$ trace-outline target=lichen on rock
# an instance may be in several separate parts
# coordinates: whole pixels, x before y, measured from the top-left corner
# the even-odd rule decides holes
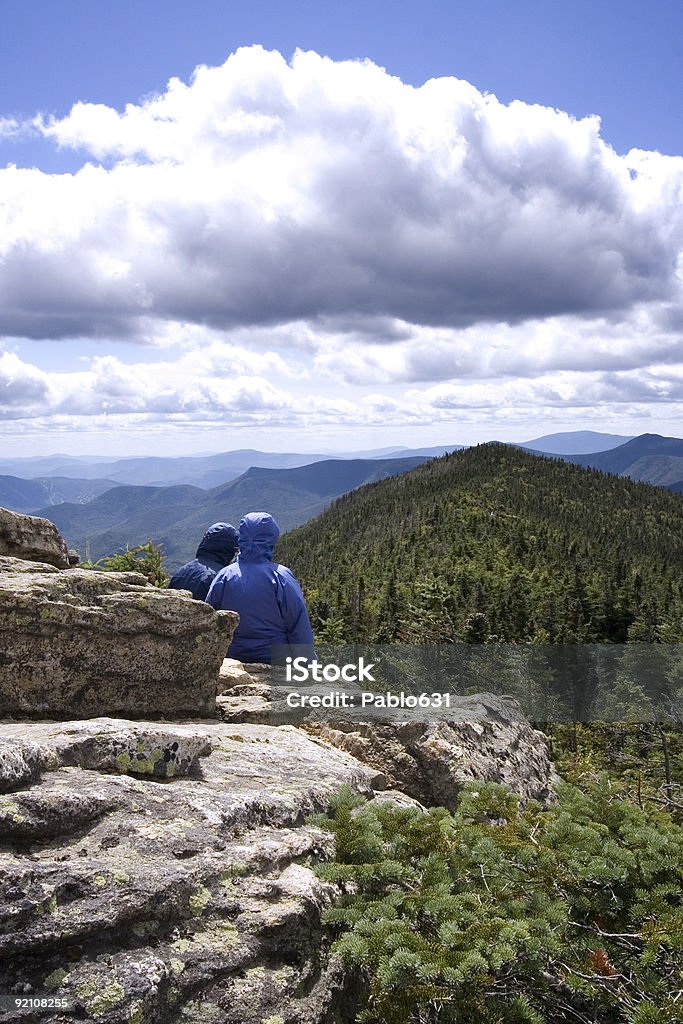
[[[321,915],[332,899],[332,889],[304,865],[332,855],[331,835],[305,823],[309,815],[327,808],[332,795],[344,784],[371,796],[374,773],[351,757],[295,729],[203,722],[195,726],[99,720],[63,723],[11,723],[0,727],[6,742],[20,753],[27,747],[38,766],[19,788],[0,799],[0,991],[14,991],[19,984],[76,999],[77,1019],[115,1024],[200,1020],[196,1006],[213,1007],[221,1024],[254,1024],[284,1011],[286,1019],[320,1023],[345,982],[337,964],[329,960],[329,940]],[[162,779],[117,772],[117,742],[137,743],[140,736],[160,747],[173,736],[179,742],[201,741],[203,752],[196,773]]]
[[[103,573],[81,569],[60,570],[13,558],[0,559],[0,702],[6,715],[21,718],[88,718],[106,714],[131,718],[160,718],[215,717],[219,670],[238,618],[233,612],[218,612],[178,591],[159,591],[138,574]]]
[[[0,507],[0,556],[9,556],[32,562],[45,563],[61,569],[67,568],[70,563],[67,545],[56,526],[45,518],[16,513]]]
[[[475,780],[504,784],[520,797],[522,805],[532,798],[544,804],[554,800],[554,788],[558,779],[550,758],[546,738],[529,724],[514,699],[488,694],[479,694],[472,697],[453,697],[449,713],[440,718],[421,721],[341,720],[327,722],[317,715],[302,724],[302,728],[350,754],[384,774],[389,786],[428,806],[442,806],[455,811],[465,783]]]

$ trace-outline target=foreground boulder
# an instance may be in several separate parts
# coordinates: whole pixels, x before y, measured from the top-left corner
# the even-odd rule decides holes
[[[422,721],[367,721],[325,722],[310,720],[302,727],[383,773],[388,785],[429,806],[442,806],[455,811],[464,785],[471,781],[493,782],[505,785],[518,796],[523,804],[532,799],[546,804],[554,799],[554,786],[558,779],[550,759],[546,737],[523,718],[515,700],[490,694],[454,698],[448,717]]]
[[[0,796],[0,993],[48,993],[75,1001],[75,1016],[50,1013],[35,1017],[28,1011],[6,1018],[23,1022],[84,1020],[118,1024],[202,1024],[261,1024],[265,1020],[302,1024],[354,1021],[354,1005],[340,963],[329,955],[329,938],[320,918],[335,893],[306,866],[331,854],[331,835],[306,824],[307,815],[325,808],[342,783],[371,796],[376,774],[348,755],[290,727],[229,726],[218,723],[184,726],[102,720],[54,725],[18,723],[0,726],[3,741],[27,767],[22,778],[5,761],[5,795]],[[155,782],[153,775],[133,774],[135,764],[115,754],[117,749],[146,748],[152,738],[158,748],[192,750],[183,776]]]
[[[423,719],[378,711],[356,711],[345,720],[341,711],[331,717],[323,709],[296,716],[299,727],[350,754],[383,774],[388,785],[426,805],[456,809],[463,786],[473,780],[505,784],[525,802],[532,798],[546,804],[554,799],[554,787],[558,779],[550,759],[546,737],[531,726],[514,699],[486,693],[473,696],[452,695],[450,709],[432,713]],[[226,658],[221,669],[218,702],[221,716],[228,722],[283,722],[287,713],[276,687],[274,695],[269,684],[269,666],[246,665]],[[321,696],[330,689],[320,686]]]
[[[56,526],[45,518],[20,514],[0,507],[0,554],[27,560],[50,564],[58,568],[67,568],[70,564],[67,546]]]
[[[51,565],[0,556],[0,706],[8,717],[69,719],[94,717],[105,714],[136,719],[144,717],[176,718],[214,715],[219,670],[238,618],[233,612],[219,612],[179,591],[162,591],[149,585],[143,576],[135,573],[107,573],[75,568],[61,571]]]

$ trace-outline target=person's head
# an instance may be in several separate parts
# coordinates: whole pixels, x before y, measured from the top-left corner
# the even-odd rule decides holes
[[[265,559],[272,559],[275,544],[280,534],[279,526],[273,516],[266,512],[250,512],[240,520],[238,541],[240,561],[255,561]]]
[[[229,523],[218,522],[210,526],[204,535],[198,547],[196,557],[211,562],[220,563],[220,567],[227,565],[233,560],[237,552],[238,544],[238,531]]]

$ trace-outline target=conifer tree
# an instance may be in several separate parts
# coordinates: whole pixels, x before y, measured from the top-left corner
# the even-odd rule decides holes
[[[340,933],[335,947],[347,964],[365,976],[367,999],[358,1020],[370,1024],[497,1024],[580,1021],[584,1024],[672,1024],[680,1019],[680,967],[683,944],[683,829],[651,803],[638,808],[605,776],[585,788],[562,784],[557,805],[545,811],[533,802],[521,810],[517,798],[500,785],[470,783],[456,813],[368,805],[345,789],[335,801],[329,816],[315,820],[335,832],[336,860],[318,868],[322,877],[339,885],[344,895],[326,918]]]

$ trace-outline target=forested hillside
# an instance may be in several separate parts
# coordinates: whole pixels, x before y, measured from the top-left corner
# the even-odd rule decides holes
[[[324,514],[283,537],[276,553],[303,581],[318,639],[421,642],[503,640],[561,642],[683,641],[683,499],[671,492],[549,458],[540,458],[502,444],[489,444],[444,456],[402,475],[360,489],[336,500]]]

